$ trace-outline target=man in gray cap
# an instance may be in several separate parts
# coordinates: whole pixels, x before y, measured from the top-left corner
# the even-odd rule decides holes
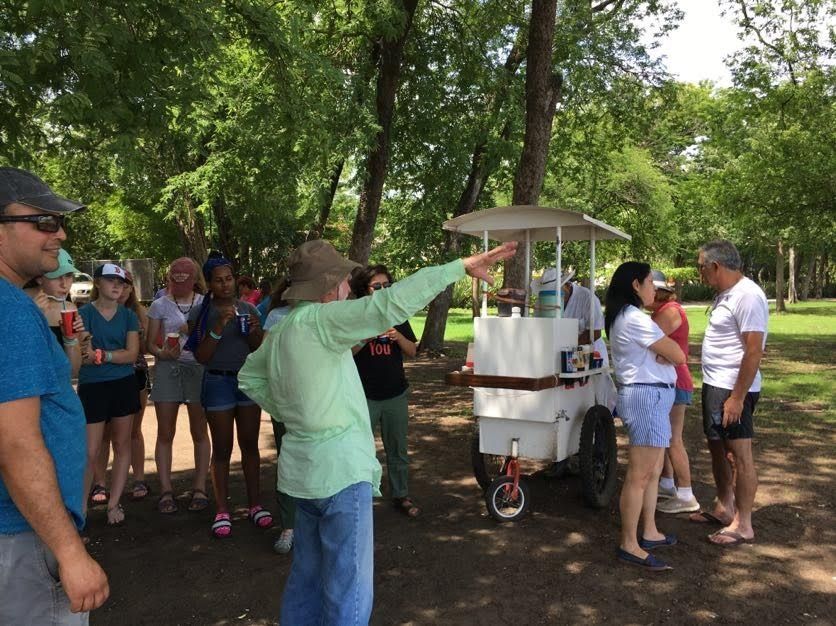
[[[84,206],[56,195],[36,175],[14,168],[0,167],[0,329],[4,346],[0,357],[0,484],[0,624],[88,624],[88,612],[102,604],[109,595],[107,576],[87,552],[78,533],[85,523],[82,514],[83,478],[86,461],[86,424],[82,407],[70,383],[70,364],[35,303],[20,289],[25,282],[58,268],[58,254],[66,237],[63,227],[65,217]]]
[[[492,282],[486,271],[493,263],[514,256],[517,243],[507,243],[485,253],[422,270],[369,297],[347,301],[349,274],[358,264],[341,257],[328,241],[308,241],[291,254],[289,269],[290,286],[282,296],[293,304],[292,311],[267,334],[261,347],[251,355],[239,373],[239,388],[273,416],[283,422],[286,428],[278,463],[278,483],[281,491],[294,497],[297,503],[293,562],[283,595],[280,621],[284,624],[366,624],[370,618],[373,596],[373,552],[372,497],[379,493],[381,469],[376,457],[367,404],[350,347],[369,337],[376,336],[413,315],[431,301],[443,288],[467,275]]]

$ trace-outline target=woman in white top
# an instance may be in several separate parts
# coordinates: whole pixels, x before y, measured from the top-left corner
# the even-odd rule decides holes
[[[203,368],[195,359],[193,353],[183,348],[188,335],[187,317],[192,310],[200,308],[203,296],[195,291],[195,286],[201,279],[196,262],[187,256],[173,261],[169,270],[166,294],[154,301],[148,313],[149,327],[146,350],[155,356],[155,379],[151,394],[158,420],[158,429],[155,455],[161,487],[158,509],[160,513],[171,514],[178,510],[171,483],[172,449],[180,403],[186,404],[195,454],[195,468],[189,511],[202,511],[210,503],[205,489],[211,450],[205,413],[201,403],[201,391]]]
[[[686,358],[680,347],[661,330],[641,309],[654,301],[655,291],[650,266],[644,263],[627,262],[619,266],[612,277],[606,297],[605,328],[609,339],[618,388],[617,411],[628,432],[630,442],[627,471],[620,498],[621,540],[616,555],[620,560],[656,571],[672,568],[647,551],[654,548],[676,544],[676,536],[661,534],[654,523],[658,484],[665,449],[669,446],[671,434],[669,415],[675,397],[676,365],[685,363]],[[642,534],[637,535],[640,516],[642,520]]]

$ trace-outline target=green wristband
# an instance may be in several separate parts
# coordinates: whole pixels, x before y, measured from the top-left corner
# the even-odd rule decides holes
[[[218,341],[222,339],[222,335],[219,335],[210,330],[209,333],[208,333],[210,337]]]

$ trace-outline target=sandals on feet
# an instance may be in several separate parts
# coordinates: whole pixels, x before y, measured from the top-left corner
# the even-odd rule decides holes
[[[130,494],[130,498],[135,501],[143,500],[147,496],[150,494],[150,489],[145,481],[135,481],[132,486]]]
[[[178,507],[176,502],[173,497],[173,493],[170,491],[166,491],[161,494],[157,504],[158,511],[162,514],[172,514],[178,511]]]
[[[89,496],[91,503],[95,505],[104,504],[108,502],[109,498],[109,494],[105,486],[101,484],[94,484],[91,489]]]
[[[194,489],[191,493],[191,500],[188,509],[191,512],[197,512],[205,510],[209,506],[209,501],[207,493],[200,489]]]
[[[273,524],[272,514],[260,505],[256,505],[249,510],[249,520],[257,527],[263,529],[270,528]]]
[[[211,531],[214,537],[220,539],[229,537],[231,535],[232,525],[229,513],[217,513],[211,527]]]
[[[414,518],[420,515],[420,510],[413,502],[409,496],[399,498],[393,498],[393,506],[402,513],[410,518]]]
[[[737,532],[725,529],[722,529],[714,533],[713,533],[708,536],[708,541],[714,545],[717,545],[723,547],[732,547],[744,544],[754,543],[754,537],[750,538],[746,538]],[[722,539],[722,538],[727,538],[730,540]]]
[[[120,503],[113,507],[107,509],[107,524],[110,526],[118,526],[122,524],[125,520],[125,516],[124,511]]]

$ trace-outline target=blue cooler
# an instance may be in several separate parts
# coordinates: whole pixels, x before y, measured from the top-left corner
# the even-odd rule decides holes
[[[556,317],[557,303],[557,299],[556,290],[544,290],[539,292],[537,302],[535,307],[536,317],[543,318],[552,318]]]

